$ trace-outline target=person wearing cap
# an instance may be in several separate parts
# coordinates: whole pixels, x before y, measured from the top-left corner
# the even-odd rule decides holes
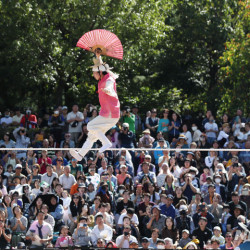
[[[149,238],[145,237],[144,236],[141,240],[141,245],[143,246],[139,249],[149,249],[149,243],[150,245]]]
[[[233,200],[228,203],[230,208],[230,212],[232,215],[235,207],[235,206],[239,205],[242,209],[242,214],[245,214],[247,211],[247,207],[246,203],[241,200],[240,201],[240,197],[238,193],[238,192],[235,191],[231,193],[231,199]]]
[[[207,204],[204,202],[202,203],[200,203],[197,208],[197,212],[193,215],[193,220],[195,228],[196,227],[198,227],[199,219],[202,217],[206,218],[207,222],[206,226],[210,229],[212,229],[212,222],[214,219],[213,213],[212,215],[208,210]]]
[[[136,133],[135,124],[135,116],[134,114],[129,111],[131,111],[129,106],[125,106],[122,110],[121,115],[121,117],[119,121],[122,124],[127,123],[129,124],[129,128],[134,134]]]
[[[161,211],[161,215],[162,214],[168,217],[169,216],[173,218],[174,219],[176,214],[176,210],[174,206],[172,205],[174,197],[172,196],[174,195],[168,194],[163,200],[164,204],[160,206]]]
[[[198,227],[195,229],[194,230],[192,234],[192,237],[194,237],[199,240],[199,244],[198,244],[201,249],[203,248],[207,241],[211,239],[212,235],[212,231],[207,227],[207,218],[203,217],[200,217],[199,220]]]
[[[164,149],[168,148],[166,147],[164,138],[160,138],[158,141],[159,146],[158,146],[154,149],[158,149],[159,150],[155,150],[154,153],[155,164],[158,165],[159,158],[162,156],[163,156],[163,149]]]
[[[190,173],[186,173],[184,176],[184,178],[185,182],[181,185],[183,189],[183,194],[188,198],[189,204],[191,201],[193,196],[197,193],[198,189],[193,185],[192,181],[192,177]]]
[[[21,181],[21,178],[26,177],[21,173],[22,171],[22,165],[20,164],[16,164],[15,168],[15,172],[9,176],[8,181],[8,186],[10,187],[10,191],[11,190],[15,189],[15,183],[13,182],[15,178],[19,178]]]
[[[150,135],[150,130],[148,129],[145,130],[141,133],[143,134],[141,138],[140,137],[138,147],[141,148],[152,148],[153,144],[153,142],[156,140],[151,136]]]
[[[213,229],[213,235],[211,240],[214,241],[212,240],[217,240],[219,241],[219,245],[221,245],[225,244],[225,239],[221,234],[221,228],[219,226],[215,226]]]
[[[135,134],[130,130],[129,123],[124,123],[123,122],[122,127],[118,136],[118,139],[121,147],[126,148],[134,148]]]
[[[142,126],[142,120],[140,116],[138,114],[139,109],[138,104],[137,106],[136,104],[132,106],[132,112],[135,116],[135,131],[137,134],[140,130],[141,132]]]
[[[99,150],[100,154],[113,145],[105,135],[105,133],[119,121],[120,115],[120,104],[116,90],[116,83],[115,79],[119,76],[111,72],[108,64],[103,63],[99,52],[96,52],[96,57],[94,60],[95,64],[92,69],[94,78],[98,81],[98,86],[99,100],[101,107],[99,115],[94,119],[87,124],[87,128],[89,132],[87,139],[84,144],[82,148],[78,151],[70,150],[71,155],[75,158],[80,161],[87,153],[92,146],[94,142],[98,139],[102,142],[102,146]]]
[[[178,243],[178,247],[179,246],[182,248],[188,244],[190,241],[191,243],[191,239],[189,237],[190,235],[189,230],[185,229],[183,230],[182,231],[182,236]]]
[[[227,231],[229,232],[233,232],[231,233],[235,232],[238,226],[238,216],[242,214],[243,212],[243,210],[241,206],[240,205],[236,205],[234,208],[234,210],[232,214],[233,215],[229,217],[227,221]]]
[[[25,128],[28,129],[32,128],[36,128],[37,124],[37,119],[36,115],[31,114],[31,110],[29,108],[28,110],[27,108],[26,113],[22,118],[20,122],[20,125]]]
[[[146,226],[147,228],[147,229],[151,230],[157,228],[159,231],[160,236],[161,234],[161,233],[165,226],[166,215],[162,214],[161,212],[161,208],[159,206],[155,205],[154,205],[151,210],[151,213],[152,215],[149,221]]]

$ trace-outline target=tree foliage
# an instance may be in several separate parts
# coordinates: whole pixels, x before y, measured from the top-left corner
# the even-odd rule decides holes
[[[230,96],[227,73],[224,69],[229,66],[223,58],[227,58],[228,49],[232,45],[237,51],[230,58],[239,66],[237,70],[230,66],[230,85],[241,86],[247,86],[247,79],[243,85],[242,79],[246,76],[248,63],[247,21],[242,3],[246,3],[246,0],[239,3],[234,0],[203,0],[199,1],[183,0],[164,1],[160,0],[66,0],[62,1],[56,0],[14,0],[10,1],[2,1],[0,7],[0,30],[1,34],[0,47],[0,91],[5,94],[1,96],[0,104],[6,107],[23,106],[31,106],[40,110],[44,107],[49,107],[54,105],[78,103],[82,106],[88,103],[98,104],[96,89],[96,83],[91,75],[92,55],[76,47],[77,40],[86,32],[98,28],[107,29],[119,36],[124,48],[124,61],[108,58],[104,58],[120,75],[118,82],[118,90],[122,104],[139,104],[144,111],[154,106],[159,108],[168,107],[181,111],[190,109],[195,110],[202,110],[208,107],[214,110],[231,108],[230,104],[226,104],[226,93]],[[233,36],[237,36],[236,43],[245,48],[243,53],[239,47],[233,45]],[[244,75],[239,76],[239,69],[245,67]],[[218,91],[219,85],[223,92]]]

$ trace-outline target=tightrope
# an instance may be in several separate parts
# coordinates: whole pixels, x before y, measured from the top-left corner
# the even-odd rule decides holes
[[[180,151],[196,152],[194,151],[231,151],[238,151],[245,152],[243,151],[249,152],[250,150],[250,149],[224,149],[226,148],[221,149],[207,148],[209,149],[199,148],[194,149],[188,148],[163,148],[110,148],[106,150],[109,151],[121,151],[125,150],[132,151],[159,151],[164,150],[181,152]],[[74,150],[79,150],[82,148],[35,148],[29,147],[31,148],[0,148],[1,151],[27,151],[31,150],[40,151],[44,150],[51,151],[68,151],[73,149]],[[101,148],[90,148],[89,150],[93,151],[97,151]]]

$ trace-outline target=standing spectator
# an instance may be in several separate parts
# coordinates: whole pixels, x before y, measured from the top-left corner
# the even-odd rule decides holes
[[[209,110],[207,110],[206,115],[206,116],[202,121],[202,125],[204,129],[206,123],[209,122],[210,117],[212,116],[212,112]]]
[[[46,167],[48,164],[52,164],[52,161],[50,157],[48,157],[47,150],[42,150],[41,155],[42,156],[38,159],[38,163],[40,167],[40,174],[42,174],[46,173]]]
[[[21,126],[27,129],[34,128],[36,128],[37,124],[37,119],[36,115],[31,114],[31,110],[29,109],[28,109],[27,108],[26,113],[22,118],[20,124],[21,122]]]
[[[68,131],[71,135],[72,137],[72,139],[76,144],[79,136],[80,136],[82,129],[82,122],[84,119],[83,113],[79,111],[78,105],[73,105],[72,110],[72,112],[68,113],[67,117],[67,121],[69,124],[69,131]]]
[[[164,109],[163,112],[163,116],[159,121],[159,125],[157,131],[158,132],[162,132],[164,139],[168,141],[168,136],[169,126],[170,122],[168,118],[169,111],[168,109]]]
[[[12,125],[15,126],[19,127],[21,122],[21,120],[24,115],[22,113],[21,115],[20,108],[16,108],[15,113],[16,113],[12,118]]]
[[[198,142],[202,133],[199,128],[198,128],[196,123],[194,123],[192,124],[193,138],[193,142],[199,143]]]
[[[67,247],[67,248],[71,246],[72,247],[74,245],[72,240],[71,236],[68,235],[69,230],[68,226],[62,226],[60,230],[60,235],[57,239],[55,246],[57,248],[63,247],[63,248]]]
[[[3,137],[3,140],[0,140],[0,147],[10,148],[14,148],[15,146],[15,140],[14,142],[11,138],[10,140],[10,133],[8,132],[6,132]]]
[[[10,245],[12,237],[11,231],[8,227],[8,225],[6,225],[6,221],[4,216],[2,215],[4,214],[1,214],[0,219],[0,249],[11,249],[11,243]]]
[[[178,119],[178,117],[176,113],[173,113],[172,115],[172,119],[170,120],[169,133],[169,143],[171,143],[175,137],[176,140],[178,138],[180,133],[179,131],[181,124],[181,123]]]
[[[129,124],[129,128],[133,133],[134,135],[136,131],[135,128],[135,116],[134,114],[130,112],[130,107],[126,106],[125,106],[122,111],[120,120],[121,124],[127,123]]]
[[[211,116],[210,115],[209,122],[206,123],[204,127],[206,132],[207,138],[207,142],[208,142],[211,147],[212,145],[214,140],[216,140],[218,131],[218,125],[215,123],[214,118],[215,117]]]
[[[120,143],[121,147],[126,148],[134,148],[134,141],[135,137],[133,132],[130,130],[129,125],[128,123],[123,123],[122,126],[122,128],[118,137],[118,139]]]
[[[87,123],[83,123],[85,124],[82,124],[82,130],[81,134],[78,139],[77,141],[77,145],[80,149],[81,148],[87,139],[88,136]]]
[[[187,124],[183,124],[182,126],[182,130],[183,132],[181,133],[185,135],[188,146],[189,148],[192,141],[192,135],[190,131],[189,132]]]
[[[4,117],[1,118],[0,123],[3,128],[5,128],[12,125],[12,117],[10,117],[10,111],[8,110],[6,110],[4,114]]]
[[[76,181],[75,177],[71,174],[70,173],[71,169],[68,165],[64,167],[64,174],[62,174],[59,178],[60,184],[62,184],[64,190],[68,190],[66,191],[70,192],[70,190],[72,186],[72,185],[76,183]]]
[[[45,217],[45,216],[44,212],[40,211],[37,214],[37,220],[32,223],[27,233],[26,234],[26,239],[32,241],[31,248],[42,249],[43,249],[43,247],[47,245],[52,241],[53,237],[53,230],[50,224],[44,221]]]
[[[139,108],[137,107],[139,106],[135,104],[132,108],[132,112],[135,116],[135,132],[137,133],[142,130],[142,122],[141,118],[138,114]]]
[[[157,116],[157,111],[154,107],[151,111],[151,116],[146,119],[146,125],[147,127],[150,131],[152,137],[156,138],[158,126],[159,124],[159,118],[155,116]]]
[[[26,130],[25,128],[19,127],[20,128],[16,128],[13,132],[13,134],[16,140],[16,144],[15,147],[18,148],[28,148],[28,146],[30,143],[30,139],[31,138],[27,137]],[[26,151],[20,151],[20,149],[17,153],[17,158],[20,159],[22,158],[26,158]]]

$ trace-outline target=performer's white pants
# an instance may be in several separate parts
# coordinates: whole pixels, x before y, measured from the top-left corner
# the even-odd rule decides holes
[[[81,156],[85,156],[88,151],[92,148],[93,143],[99,139],[102,143],[103,146],[108,145],[112,146],[111,145],[111,143],[109,140],[105,135],[105,134],[108,130],[114,126],[115,126],[119,119],[120,118],[107,118],[99,115],[88,123],[87,126],[88,132],[89,130],[88,136],[86,141],[82,147],[79,151],[79,153]]]

